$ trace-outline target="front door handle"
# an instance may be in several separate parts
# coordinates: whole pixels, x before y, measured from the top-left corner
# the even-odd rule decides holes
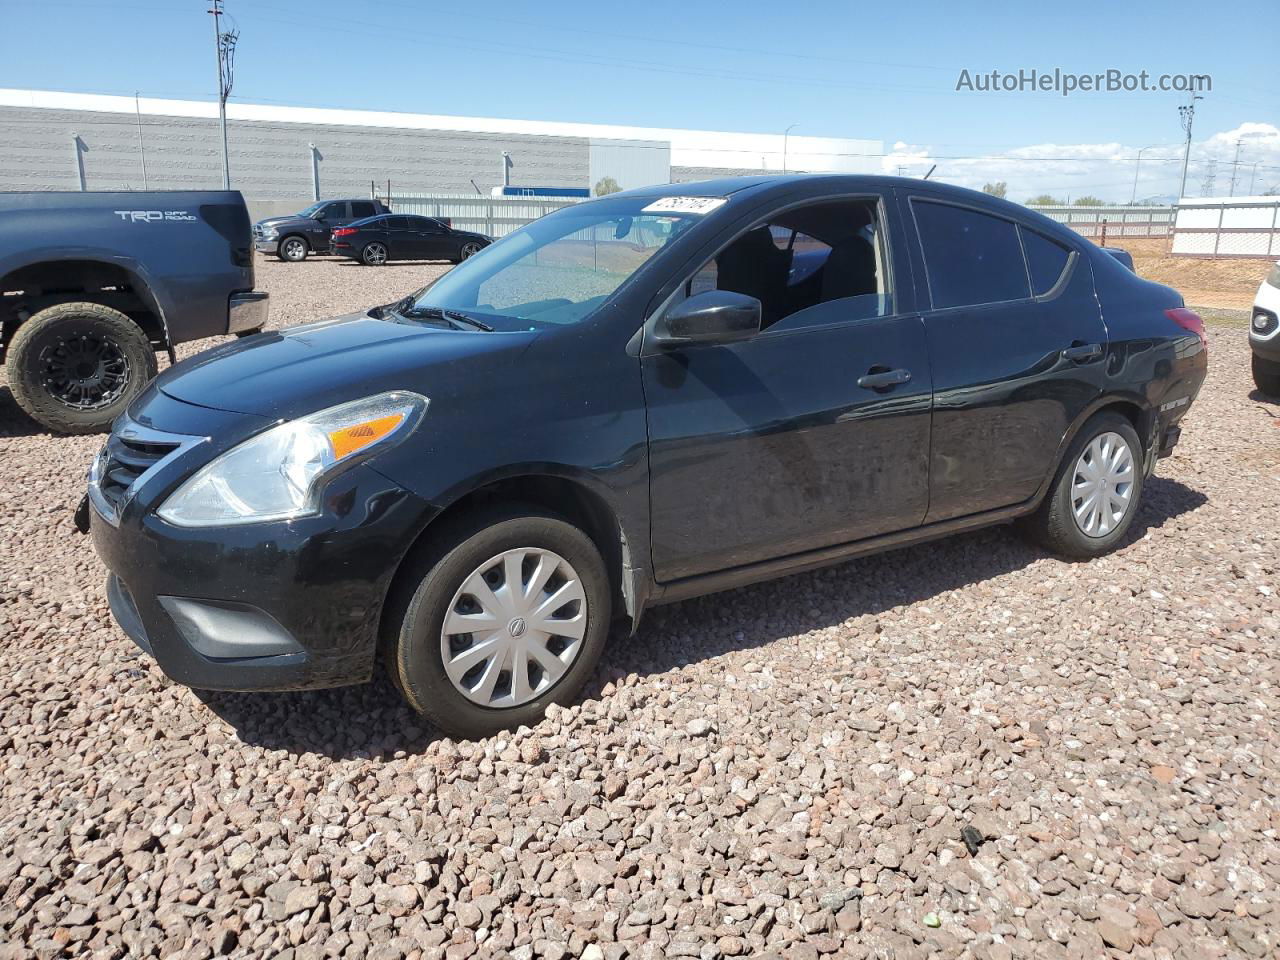
[[[1103,346],[1097,343],[1087,344],[1076,343],[1062,351],[1062,357],[1070,362],[1081,363],[1090,362],[1101,358],[1103,353]]]
[[[903,369],[887,369],[881,366],[871,367],[868,373],[858,378],[857,385],[862,388],[876,390],[885,390],[894,386],[907,383],[911,380],[912,376],[909,370]]]

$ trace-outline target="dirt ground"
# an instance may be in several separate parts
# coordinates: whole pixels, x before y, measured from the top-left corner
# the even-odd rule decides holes
[[[1136,270],[1142,277],[1171,286],[1180,291],[1189,306],[1247,310],[1252,306],[1258,286],[1267,274],[1274,262],[1269,259],[1230,258],[1206,259],[1171,256],[1167,239],[1140,239],[1124,238],[1109,241],[1108,245],[1121,247],[1132,254]]]

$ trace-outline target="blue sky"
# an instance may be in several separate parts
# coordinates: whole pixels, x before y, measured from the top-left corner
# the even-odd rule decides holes
[[[1236,137],[1247,132],[1243,161],[1259,163],[1266,187],[1280,181],[1280,71],[1275,68],[1275,0],[1242,0],[1229,5],[1077,2],[1065,5],[811,2],[786,5],[747,0],[731,4],[668,0],[623,4],[570,2],[458,4],[384,0],[367,4],[326,0],[226,0],[241,31],[234,98],[253,102],[768,132],[794,125],[796,135],[875,138],[894,153],[885,169],[939,162],[939,175],[962,183],[984,178],[1009,179],[1012,192],[1089,190],[1113,199],[1128,199],[1137,147],[1145,148],[1140,196],[1173,192],[1181,137],[1175,93],[967,93],[954,90],[960,71],[1053,70],[1210,74],[1214,87],[1197,111],[1196,160],[1219,157],[1219,184],[1225,183]],[[0,0],[0,86],[211,99],[216,87],[208,0]],[[1198,181],[1205,171],[1199,162],[1188,179]]]

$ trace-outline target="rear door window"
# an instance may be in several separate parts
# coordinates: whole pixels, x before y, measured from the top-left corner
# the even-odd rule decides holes
[[[1019,227],[1034,295],[1041,297],[1055,286],[1066,268],[1070,257],[1070,251],[1056,242],[1030,229]]]
[[[384,218],[379,222],[384,228],[394,232],[402,232],[410,229],[409,218],[404,216],[389,216]]]
[[[1030,297],[1030,289],[1017,227],[1012,221],[954,205],[913,198],[911,202],[923,252],[932,305],[936,309],[1010,301]]]
[[[351,214],[353,219],[360,219],[376,215],[378,211],[373,202],[369,201],[353,201],[351,204]]]

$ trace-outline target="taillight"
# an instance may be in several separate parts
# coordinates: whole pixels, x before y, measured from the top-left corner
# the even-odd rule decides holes
[[[1196,335],[1200,340],[1203,346],[1207,351],[1207,336],[1203,320],[1199,314],[1185,306],[1166,310],[1166,315],[1180,327]]]
[[[335,229],[332,234],[334,237],[347,236],[357,232],[356,228],[342,227],[341,228]]]

